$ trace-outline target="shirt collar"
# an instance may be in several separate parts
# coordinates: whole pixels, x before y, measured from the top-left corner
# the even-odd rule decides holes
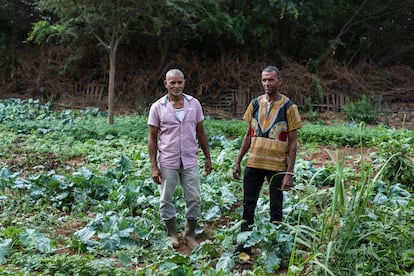
[[[168,94],[166,95],[162,98],[161,99],[161,104],[165,105],[166,106],[168,102]],[[189,102],[190,101],[195,97],[193,97],[191,96],[184,93],[183,92],[183,96],[185,100]]]

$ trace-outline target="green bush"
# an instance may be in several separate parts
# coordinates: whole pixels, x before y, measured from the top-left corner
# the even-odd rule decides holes
[[[344,113],[349,120],[360,122],[364,122],[368,124],[374,124],[377,122],[378,114],[378,110],[375,109],[371,101],[367,97],[366,95],[363,95],[361,99],[355,102],[350,102],[342,107]]]
[[[405,136],[404,132],[401,132],[401,136],[389,137],[389,139],[378,144],[378,153],[373,156],[373,164],[378,169],[384,164],[386,163],[383,174],[383,178],[391,183],[400,183],[412,189],[414,188],[413,180],[414,176],[414,163],[411,158],[414,147],[414,137]]]

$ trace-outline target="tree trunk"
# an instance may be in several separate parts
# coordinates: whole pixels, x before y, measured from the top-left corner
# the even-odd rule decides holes
[[[110,125],[114,124],[114,108],[115,102],[114,104],[115,98],[115,87],[116,65],[116,55],[117,51],[118,41],[114,42],[116,43],[110,43],[114,46],[109,48],[109,73],[108,94],[108,122]]]
[[[155,75],[150,83],[149,88],[147,93],[147,97],[151,97],[151,94],[156,93],[156,88],[158,85],[159,81],[162,81],[164,77],[165,71],[171,63],[167,63],[167,57],[169,49],[169,37],[167,34],[162,40],[161,38],[158,44],[159,54],[159,56],[158,67],[155,72],[160,75]]]

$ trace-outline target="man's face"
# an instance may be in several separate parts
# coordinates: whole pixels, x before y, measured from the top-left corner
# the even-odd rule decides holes
[[[262,72],[262,85],[266,94],[271,95],[277,92],[281,83],[281,79],[278,78],[276,72],[272,71],[273,72]]]
[[[169,94],[173,96],[181,96],[183,92],[185,85],[185,80],[183,76],[178,74],[173,74],[175,75],[168,76],[166,80],[164,80],[164,85],[166,88]]]

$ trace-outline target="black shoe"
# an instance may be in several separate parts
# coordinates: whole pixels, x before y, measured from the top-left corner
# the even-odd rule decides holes
[[[251,255],[251,248],[249,247],[244,247],[244,245],[242,244],[238,244],[235,249],[234,252],[234,254],[245,253],[249,255]]]

